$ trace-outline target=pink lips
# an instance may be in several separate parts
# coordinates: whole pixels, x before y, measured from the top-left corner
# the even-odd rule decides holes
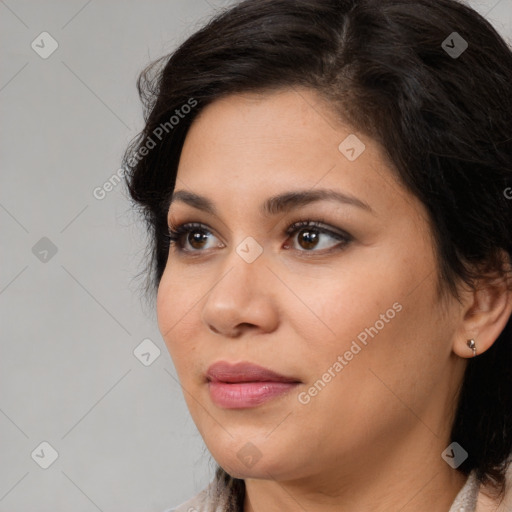
[[[296,379],[279,374],[263,367],[246,362],[232,364],[222,361],[210,365],[206,375],[211,399],[217,405],[224,408],[247,408],[257,406],[294,388],[300,381]]]

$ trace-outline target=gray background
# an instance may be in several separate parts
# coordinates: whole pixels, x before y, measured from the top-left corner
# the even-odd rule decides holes
[[[141,281],[134,278],[141,271],[145,244],[145,229],[130,208],[122,183],[99,200],[92,194],[117,172],[125,146],[142,127],[142,113],[135,86],[138,72],[151,60],[169,52],[204,23],[217,10],[232,3],[226,0],[75,1],[0,0],[1,67],[0,80],[1,155],[0,220],[2,247],[0,271],[1,347],[0,360],[0,512],[53,511],[158,512],[181,503],[204,488],[213,476],[213,465],[186,407],[170,356],[159,334],[153,309],[141,300]],[[512,43],[512,0],[468,2],[482,14]],[[148,367],[133,354],[137,346],[148,337],[161,352],[159,357],[145,356]],[[57,51],[44,60],[30,47],[34,39],[43,52],[51,48],[49,40],[37,37],[46,30],[58,43]],[[39,466],[52,457],[45,440],[58,452],[58,458],[46,470]]]

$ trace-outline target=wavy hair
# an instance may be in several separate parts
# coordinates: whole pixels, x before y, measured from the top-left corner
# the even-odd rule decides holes
[[[339,117],[381,144],[403,185],[425,205],[433,233],[441,286],[457,297],[456,283],[461,280],[472,286],[483,271],[497,271],[508,280],[512,243],[512,51],[490,23],[468,6],[454,0],[244,0],[212,17],[204,26],[185,40],[174,52],[151,64],[139,77],[138,86],[145,113],[145,127],[127,149],[123,160],[129,193],[147,222],[151,241],[148,250],[148,292],[153,293],[158,286],[168,258],[166,213],[175,184],[179,157],[189,127],[204,107],[220,98],[234,93],[263,92],[301,86],[311,88],[328,100]],[[489,351],[469,360],[455,409],[451,438],[461,444],[470,455],[458,469],[465,474],[475,469],[478,479],[504,491],[505,473],[512,446],[512,323],[511,319]],[[231,477],[218,465],[214,480],[230,494],[231,511],[243,510],[245,481]],[[463,41],[469,45],[459,56],[450,51]]]

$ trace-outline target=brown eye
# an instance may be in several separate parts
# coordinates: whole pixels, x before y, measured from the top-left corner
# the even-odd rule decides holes
[[[304,229],[299,232],[298,242],[302,248],[307,249],[313,249],[318,243],[319,237],[318,230]]]
[[[207,244],[214,235],[205,227],[198,223],[187,223],[176,227],[176,228],[169,227],[169,231],[168,238],[171,245],[176,245],[178,251],[185,252],[203,252],[203,249],[208,249]],[[213,246],[218,247],[219,243]]]
[[[320,253],[322,249],[329,250],[337,247],[341,248],[348,244],[352,239],[347,233],[338,233],[324,227],[319,222],[313,221],[301,221],[294,224],[287,229],[286,234],[292,239],[296,239],[296,243],[291,244],[291,248],[303,252]],[[290,248],[290,244],[286,243],[286,248]],[[329,243],[329,238],[334,242],[336,243]]]
[[[188,234],[187,239],[191,246],[195,249],[202,249],[204,245],[208,238],[205,234],[204,232],[197,230],[193,231],[190,231]]]
[[[296,239],[296,243],[290,245],[287,241],[283,248],[287,249],[291,248],[303,253],[312,253],[312,255],[319,253],[326,252],[332,249],[342,249],[354,239],[347,232],[336,232],[330,229],[323,227],[319,222],[313,221],[301,221],[294,224],[287,229],[285,234],[290,238]],[[223,247],[222,243],[212,243],[209,248],[207,243],[216,238],[211,231],[199,223],[186,223],[173,228],[169,227],[169,231],[168,238],[171,245],[175,245],[177,250],[182,253],[199,253],[206,252],[206,249]]]

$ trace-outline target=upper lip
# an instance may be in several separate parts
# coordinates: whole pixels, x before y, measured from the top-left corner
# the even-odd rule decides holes
[[[224,361],[220,361],[211,365],[208,369],[206,375],[208,381],[232,383],[247,382],[301,382],[297,379],[279,374],[271,370],[255,364],[247,362],[243,362],[232,364]]]

